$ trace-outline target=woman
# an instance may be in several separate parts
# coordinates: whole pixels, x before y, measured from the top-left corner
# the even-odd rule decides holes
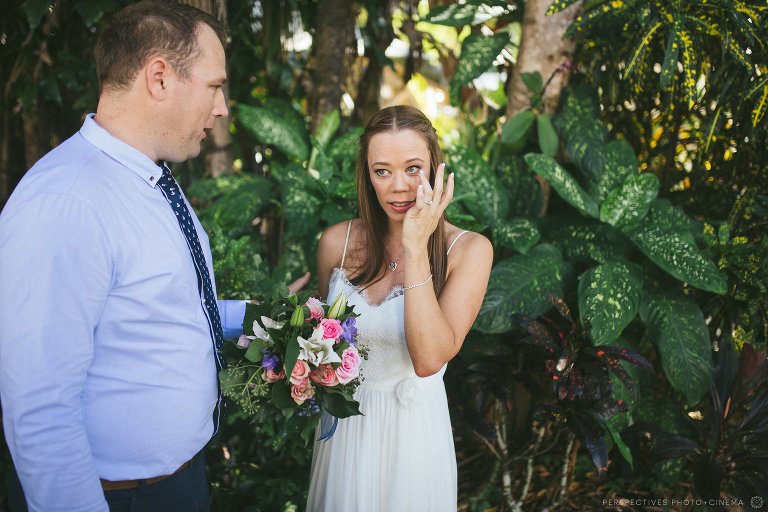
[[[454,186],[453,173],[444,184],[445,168],[434,128],[422,113],[413,107],[400,106],[385,108],[373,116],[361,138],[356,173],[360,218],[330,227],[321,236],[318,255],[320,294],[332,301],[342,291],[358,313],[359,343],[369,350],[361,371],[363,382],[356,393],[363,415],[340,420],[336,432],[329,440],[315,443],[308,503],[309,512],[456,511],[457,501],[456,462],[443,378],[447,362],[457,354],[479,310],[487,285],[493,257],[492,245],[482,235],[463,231],[444,220],[444,211],[452,199]]]

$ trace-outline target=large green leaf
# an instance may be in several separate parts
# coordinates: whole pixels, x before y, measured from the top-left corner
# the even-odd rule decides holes
[[[526,162],[534,172],[548,180],[551,185],[565,201],[572,205],[585,215],[595,218],[598,217],[598,205],[582,188],[575,179],[552,158],[542,154],[531,153],[524,156]]]
[[[680,46],[677,40],[677,24],[676,22],[670,30],[668,35],[664,58],[660,75],[660,90],[672,92],[671,87],[673,83],[675,74],[677,73],[677,66],[679,55]]]
[[[651,297],[641,305],[640,312],[641,318],[655,340],[661,355],[662,363],[665,373],[673,388],[684,395],[689,406],[693,406],[698,403],[710,387],[713,377],[713,367],[709,334],[707,326],[699,306],[692,300],[684,296],[672,297]]]
[[[541,210],[542,200],[542,191],[535,175],[526,164],[522,156],[506,155],[503,158],[499,158],[496,164],[495,171],[509,200],[509,217],[533,217],[538,215]]]
[[[595,162],[595,168],[589,173],[593,179],[595,184],[593,189],[591,189],[592,195],[602,202],[610,192],[622,184],[629,175],[636,172],[638,167],[636,154],[630,144],[625,139],[619,139],[604,145],[599,152],[599,161]],[[590,168],[589,162],[585,162],[586,169]]]
[[[340,118],[339,111],[334,109],[324,115],[316,131],[315,136],[319,143],[321,148],[325,149],[327,146],[329,141],[340,125]]]
[[[694,287],[719,294],[724,294],[727,289],[727,279],[710,258],[704,255],[695,244],[692,234],[685,227],[685,221],[690,222],[679,210],[669,205],[667,201],[657,201],[654,204],[646,222],[642,224],[635,230],[629,233],[629,237],[648,258],[669,274]]]
[[[527,219],[521,218],[501,222],[493,226],[492,230],[494,245],[501,247],[512,249],[524,254],[539,241],[541,236],[534,223]]]
[[[359,127],[350,130],[342,135],[338,136],[330,142],[330,156],[337,160],[356,161],[359,150],[359,141],[360,137],[363,133],[364,129]]]
[[[653,173],[647,172],[632,175],[618,188],[614,189],[600,206],[600,220],[620,229],[629,226],[634,226],[645,217],[658,194],[660,183],[657,177]]]
[[[466,195],[463,203],[478,221],[487,225],[492,225],[506,218],[509,208],[509,201],[501,186],[499,179],[482,157],[471,149],[461,146],[456,146],[450,154],[450,167],[457,170],[456,175],[456,188]]]
[[[264,144],[270,145],[278,149],[291,159],[304,162],[309,156],[310,150],[309,137],[305,127],[298,126],[290,118],[283,115],[276,115],[274,110],[266,107],[256,107],[242,104],[237,107],[238,116],[244,127],[255,139]]]
[[[551,304],[547,299],[547,294],[563,296],[562,284],[563,262],[561,253],[552,245],[542,244],[530,250],[527,254],[514,256],[497,264],[492,270],[489,285],[482,305],[474,326],[478,331],[489,334],[506,332],[514,326],[513,315],[539,316],[550,308]]]
[[[499,16],[507,12],[512,7],[503,0],[487,0],[483,1],[471,0],[467,2],[457,3],[449,3],[445,5],[434,6],[429,12],[421,21],[436,24],[460,28],[469,25],[478,24]]]
[[[457,106],[460,102],[461,88],[490,68],[494,60],[510,40],[509,32],[502,31],[492,36],[485,36],[481,34],[472,34],[466,37],[462,43],[460,59],[450,84],[450,103]]]
[[[592,261],[600,263],[622,258],[627,252],[631,245],[621,233],[607,224],[595,222],[574,222],[570,219],[561,217],[548,217],[545,239],[560,249],[566,259],[570,261]]]
[[[640,303],[642,288],[642,275],[637,268],[621,262],[609,262],[587,270],[581,275],[578,290],[579,312],[582,323],[589,325],[588,334],[595,345],[607,345],[618,339],[622,331],[636,316]]]

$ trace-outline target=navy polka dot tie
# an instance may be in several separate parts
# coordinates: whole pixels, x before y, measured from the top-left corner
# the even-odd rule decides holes
[[[179,187],[167,166],[162,165],[163,172],[158,184],[163,194],[176,216],[181,230],[184,235],[194,263],[198,279],[198,287],[208,322],[213,344],[217,372],[226,367],[226,362],[219,352],[224,340],[220,316],[208,269],[196,229]],[[214,435],[218,430],[220,417],[223,404],[221,390],[219,385],[219,394],[214,414]]]

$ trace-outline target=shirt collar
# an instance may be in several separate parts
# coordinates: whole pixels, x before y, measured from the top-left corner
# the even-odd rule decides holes
[[[111,158],[139,176],[149,185],[154,187],[162,174],[162,167],[153,161],[145,154],[114,136],[101,126],[93,119],[94,114],[88,114],[79,133],[87,140],[101,150]]]

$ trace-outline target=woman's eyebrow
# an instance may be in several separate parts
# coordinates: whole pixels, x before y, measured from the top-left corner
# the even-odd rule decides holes
[[[378,161],[368,165],[372,167],[379,165],[386,166],[390,165],[388,162]],[[417,161],[422,162],[423,164],[424,160],[418,157],[414,157],[405,161],[406,164],[409,163]]]

